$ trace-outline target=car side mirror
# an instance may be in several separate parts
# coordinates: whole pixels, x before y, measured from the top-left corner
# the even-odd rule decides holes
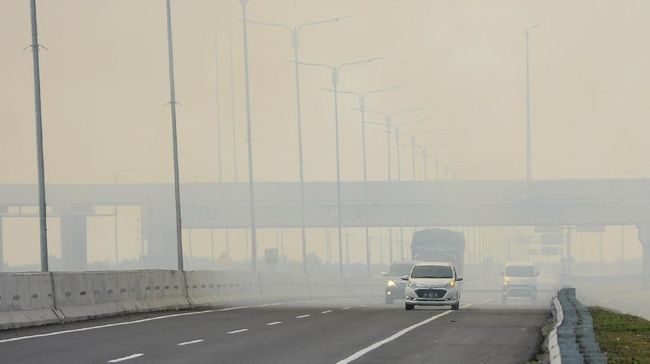
[[[382,272],[381,275],[384,276],[388,276],[388,273],[386,272]]]
[[[462,277],[458,277],[457,276],[456,281],[463,281],[463,278]]]
[[[409,275],[403,275],[402,277],[401,275],[401,280],[408,281],[409,279]]]

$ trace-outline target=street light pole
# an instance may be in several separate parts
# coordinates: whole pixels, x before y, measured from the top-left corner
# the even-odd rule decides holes
[[[221,108],[220,92],[219,83],[219,53],[218,30],[215,34],[215,84],[216,96],[215,100],[216,104],[217,138],[217,147],[218,169],[218,181],[220,184],[223,182],[222,175],[222,131]]]
[[[524,32],[526,57],[526,193],[530,195],[530,185],[532,178],[532,125],[531,118],[530,95],[530,77],[529,54],[529,31],[540,26],[535,24]]]
[[[367,208],[368,200],[367,157],[366,136],[366,125],[365,116],[366,100],[369,95],[376,94],[400,88],[400,86],[395,86],[390,88],[378,89],[364,92],[342,91],[337,91],[342,94],[348,94],[356,96],[358,99],[359,106],[358,111],[360,111],[361,117],[362,156],[363,168],[364,203],[364,224],[366,247],[366,256],[367,274],[370,275],[371,265],[371,255],[368,219],[368,212]]]
[[[306,23],[298,26],[292,26],[284,24],[253,21],[248,20],[248,23],[266,26],[283,28],[289,31],[291,35],[291,45],[293,50],[296,98],[296,106],[298,146],[299,170],[300,211],[301,241],[303,268],[303,272],[307,272],[307,252],[305,216],[304,170],[303,145],[303,139],[301,113],[301,102],[299,64],[299,59],[300,31],[305,27],[313,25],[334,22],[343,18],[336,18]]]
[[[241,0],[242,14],[242,19],[244,62],[245,90],[246,118],[247,134],[248,162],[249,192],[249,197],[251,244],[251,267],[253,271],[257,271],[257,236],[256,232],[254,179],[252,135],[251,115],[250,104],[250,87],[247,31],[246,8],[248,0]]]
[[[300,62],[299,64],[309,66],[324,67],[330,70],[333,94],[334,98],[335,136],[336,158],[336,179],[337,201],[337,230],[339,249],[339,274],[343,276],[342,227],[341,190],[340,171],[340,158],[339,125],[338,100],[338,91],[339,75],[340,69],[344,67],[358,64],[371,62],[380,59],[378,58],[372,58],[364,60],[345,63],[337,65],[329,65],[325,64]]]
[[[183,271],[183,257],[182,234],[181,206],[180,201],[180,189],[177,136],[176,107],[174,68],[174,59],[172,35],[171,0],[166,0],[167,29],[168,41],[168,57],[169,71],[170,93],[171,120],[172,124],[173,161],[174,171],[174,182],[175,202],[176,224],[177,246],[177,270]]]
[[[233,177],[234,182],[238,182],[237,149],[236,117],[235,112],[234,73],[233,58],[232,43],[232,39],[233,38],[229,37],[229,60],[230,80],[231,111],[232,133],[233,160]]]
[[[416,111],[422,110],[422,108],[411,109],[403,110],[396,112],[390,114],[378,111],[366,110],[364,111],[370,113],[378,114],[383,116],[385,120],[385,128],[387,140],[387,180],[389,188],[388,199],[389,197],[389,210],[392,209],[392,197],[390,189],[391,185],[391,141],[392,119],[394,115]],[[389,222],[388,231],[389,265],[393,263],[392,230],[392,226]],[[391,220],[392,220],[392,214],[388,213]],[[395,147],[399,149],[399,145]]]
[[[38,180],[39,200],[39,220],[40,242],[40,255],[41,271],[45,272],[49,272],[49,266],[47,236],[46,209],[45,181],[44,162],[43,137],[41,99],[40,70],[40,61],[39,56],[40,46],[38,42],[37,17],[36,10],[36,0],[30,0],[30,6],[32,41],[33,71],[36,136]]]

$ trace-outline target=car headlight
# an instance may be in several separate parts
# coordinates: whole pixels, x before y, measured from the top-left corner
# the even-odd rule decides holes
[[[504,279],[504,285],[508,285],[509,283],[510,282],[506,279],[505,281]]]
[[[387,283],[387,287],[395,287],[396,285],[396,283],[394,281],[390,280],[388,280]]]
[[[445,287],[448,288],[452,288],[456,286],[456,281],[454,280],[452,280],[446,284]]]

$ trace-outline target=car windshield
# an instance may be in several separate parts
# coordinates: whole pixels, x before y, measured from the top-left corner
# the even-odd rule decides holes
[[[507,266],[505,271],[505,275],[511,277],[531,277],[535,275],[535,270],[533,266],[525,265],[514,265],[510,266]]]
[[[411,278],[453,278],[453,273],[451,266],[426,266],[415,266],[411,274]]]
[[[408,275],[410,272],[413,266],[413,264],[407,263],[403,263],[401,264],[393,264],[390,268],[388,275],[393,276],[397,276]]]

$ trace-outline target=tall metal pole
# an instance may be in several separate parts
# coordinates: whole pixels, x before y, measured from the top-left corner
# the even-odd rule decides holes
[[[395,128],[396,152],[397,161],[396,165],[397,169],[397,179],[398,183],[401,182],[401,168],[400,145],[400,131],[399,127]],[[400,217],[398,222],[399,228],[399,241],[400,259],[404,261],[404,239],[403,228],[401,220],[401,211],[397,211]]]
[[[249,179],[250,213],[251,253],[251,267],[253,271],[257,271],[257,238],[256,231],[255,208],[254,179],[252,135],[251,115],[250,104],[250,83],[249,72],[248,49],[247,28],[246,11],[246,7],[248,0],[241,0],[242,12],[242,22],[244,53],[245,96],[246,112],[247,139],[248,155],[248,175]]]
[[[218,31],[215,35],[215,84],[216,96],[215,100],[216,104],[217,138],[217,146],[218,168],[218,182],[221,183],[223,182],[222,173],[222,130],[221,109],[219,81],[219,52],[218,35]]]
[[[389,188],[389,201],[393,200],[390,195],[391,175],[391,127],[392,129],[391,116],[386,114],[385,118],[387,139],[387,180]],[[393,264],[393,257],[392,234],[392,226],[389,222],[388,233],[388,238],[389,260],[389,264]],[[392,204],[389,206],[389,210],[392,210]],[[392,215],[390,219],[392,221]],[[392,214],[389,212],[391,216]]]
[[[298,47],[299,49],[299,31],[294,27],[291,32],[292,36],[292,45],[294,57],[295,89],[296,87],[296,107],[297,123],[298,143],[300,195],[300,216],[301,238],[302,257],[303,265],[303,271],[307,273],[307,254],[306,239],[305,216],[305,204],[304,181],[303,141],[301,115],[301,102],[300,89],[299,66]]]
[[[119,249],[118,242],[118,207],[116,203],[113,207],[114,213],[114,222],[113,226],[114,230],[114,258],[115,266],[116,264],[117,266],[119,257],[118,250]],[[115,173],[114,176],[114,183],[117,187],[117,179],[118,181],[117,173]]]
[[[43,137],[41,99],[40,70],[39,49],[38,37],[36,7],[36,0],[31,0],[30,3],[32,42],[31,46],[33,59],[34,97],[36,132],[37,160],[39,199],[39,219],[40,241],[40,255],[41,271],[45,272],[49,271],[48,249],[47,240],[46,205],[45,184]]]
[[[176,220],[177,250],[177,268],[180,272],[184,269],[183,264],[182,228],[180,196],[179,166],[178,159],[177,133],[176,112],[175,77],[174,76],[174,61],[172,33],[171,5],[170,0],[166,0],[167,27],[168,39],[168,55],[169,71],[170,93],[171,120],[172,124],[173,159],[174,175],[175,206]]]
[[[339,272],[342,277],[343,274],[343,260],[342,237],[342,219],[341,212],[342,214],[341,203],[340,166],[340,152],[339,129],[338,100],[338,67],[332,67],[331,70],[332,83],[334,98],[335,127],[336,153],[336,179],[337,201],[337,231],[339,247]]]
[[[411,141],[412,161],[412,180],[415,181],[416,181],[416,152],[415,137],[413,136],[411,136]]]
[[[231,37],[229,37],[229,62],[230,76],[231,110],[232,133],[233,153],[233,168],[234,182],[238,182],[237,149],[236,117],[235,113],[234,72],[233,60],[232,41]]]
[[[367,275],[370,276],[371,272],[371,253],[368,220],[368,189],[367,166],[367,153],[366,132],[365,109],[366,99],[366,95],[360,95],[359,99],[360,103],[362,144],[363,177],[364,195],[364,230],[366,245],[366,257]]]
[[[529,30],[526,30],[525,34],[526,52],[526,159],[526,173],[527,193],[531,192],[530,191],[530,183],[532,179],[532,146],[531,135],[532,129],[531,122],[530,99],[530,79],[529,56]]]

